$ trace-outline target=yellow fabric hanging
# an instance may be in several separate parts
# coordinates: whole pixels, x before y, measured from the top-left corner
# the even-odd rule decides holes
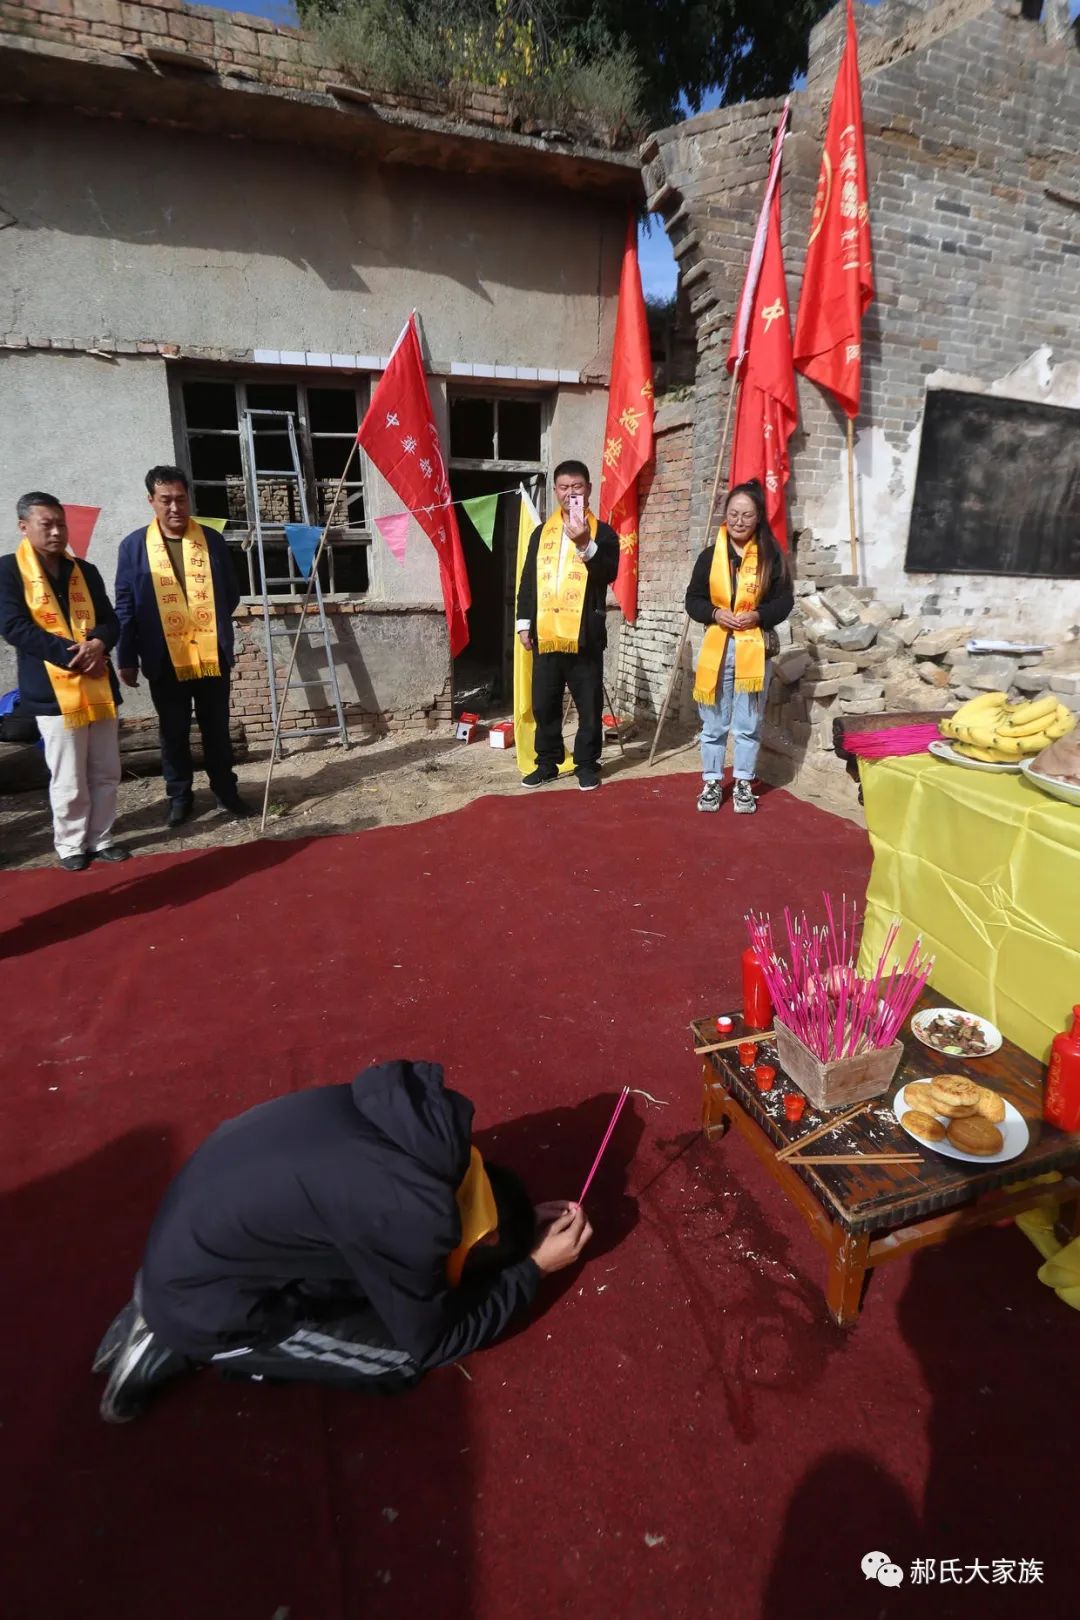
[[[523,776],[531,773],[537,766],[535,747],[535,722],[532,710],[532,675],[533,653],[523,646],[519,636],[515,633],[513,655],[514,740],[518,767]],[[540,523],[540,517],[527,492],[521,487],[515,578],[515,604],[532,534]],[[570,774],[575,768],[573,757],[565,757],[559,768],[560,774]]]
[[[29,539],[23,538],[16,552],[17,564],[22,581],[25,601],[34,621],[42,630],[72,642],[85,642],[96,618],[92,599],[78,561],[66,554],[73,565],[68,588],[68,620],[64,617],[47,572]],[[108,674],[91,678],[43,660],[66,728],[77,729],[98,720],[117,717]]]
[[[763,690],[765,667],[764,636],[759,627],[731,632],[714,623],[706,629],[696,669],[693,697],[696,702],[711,705],[717,702],[718,684],[730,634],[735,637],[735,691],[755,692]],[[751,540],[744,549],[735,600],[732,608],[732,585],[726,526],[721,526],[716,541],[709,579],[710,598],[714,607],[738,613],[756,610],[761,592],[759,547],[756,540]]]
[[[177,679],[183,681],[220,676],[221,670],[217,634],[214,590],[208,543],[200,526],[190,518],[182,541],[186,592],[179,584],[163,537],[155,518],[147,528],[146,539],[149,565],[166,645]]]
[[[587,569],[575,545],[563,545],[564,515],[560,507],[545,522],[540,538],[537,560],[537,628],[538,652],[577,653],[588,578]],[[591,540],[596,541],[597,518],[589,511],[586,516]]]

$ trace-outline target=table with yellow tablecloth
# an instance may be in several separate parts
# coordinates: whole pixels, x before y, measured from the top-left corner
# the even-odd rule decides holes
[[[993,1021],[1007,1038],[1040,1061],[1046,1062],[1052,1037],[1070,1025],[1071,1008],[1080,1001],[1080,809],[1050,797],[1018,773],[982,773],[919,755],[860,763],[865,810],[874,858],[867,899],[860,969],[875,963],[891,920],[898,917],[904,954],[919,934],[935,959],[930,984],[959,1005]]]

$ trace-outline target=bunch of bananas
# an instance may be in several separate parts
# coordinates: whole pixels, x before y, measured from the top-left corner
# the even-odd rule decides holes
[[[1006,692],[989,692],[969,701],[952,715],[941,721],[939,729],[951,742],[956,752],[966,757],[990,763],[1011,763],[1038,753],[1050,743],[1070,732],[1076,724],[1076,716],[1052,695],[1020,703],[1008,703]]]

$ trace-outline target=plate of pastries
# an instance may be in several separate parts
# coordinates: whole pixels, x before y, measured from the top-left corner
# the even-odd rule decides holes
[[[1008,1161],[1020,1155],[1029,1143],[1028,1125],[1018,1110],[997,1091],[958,1074],[945,1074],[907,1083],[897,1091],[892,1106],[900,1125],[914,1140],[946,1156],[973,1163],[987,1164]]]

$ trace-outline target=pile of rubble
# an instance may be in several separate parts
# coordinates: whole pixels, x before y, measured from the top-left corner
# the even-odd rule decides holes
[[[1041,654],[969,653],[966,645],[975,635],[994,636],[972,617],[961,625],[945,625],[930,596],[917,614],[899,603],[880,600],[875,588],[860,586],[843,574],[835,549],[802,535],[796,559],[796,608],[788,624],[780,628],[781,651],[776,659],[768,701],[761,770],[766,779],[786,781],[807,771],[843,775],[844,766],[833,752],[833,721],[838,717],[910,710],[945,711],[984,691],[1003,690],[1015,698],[1051,692],[1080,713],[1080,634]]]

